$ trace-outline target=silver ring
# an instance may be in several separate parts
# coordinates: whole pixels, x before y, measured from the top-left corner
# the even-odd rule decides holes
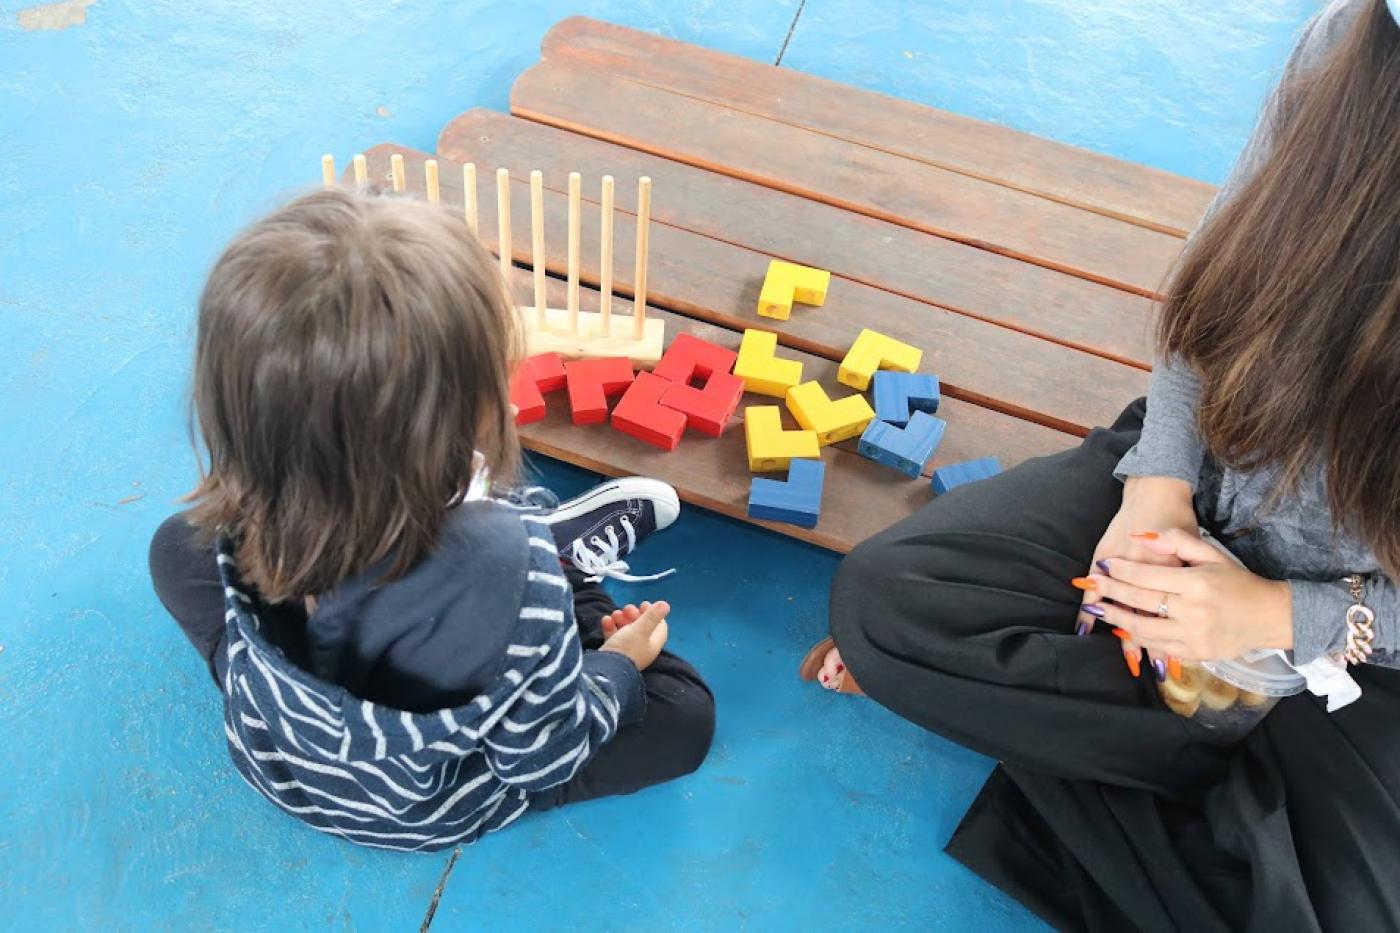
[[[1168,602],[1169,594],[1163,592],[1163,594],[1156,611],[1157,616],[1164,619],[1169,617],[1169,609]]]

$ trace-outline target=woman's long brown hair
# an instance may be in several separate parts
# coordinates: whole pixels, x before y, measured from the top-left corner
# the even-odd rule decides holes
[[[333,189],[302,196],[239,235],[214,266],[200,302],[193,408],[210,462],[192,498],[191,522],[209,538],[223,533],[234,543],[239,569],[269,603],[318,595],[383,561],[387,580],[407,572],[435,546],[449,506],[462,498],[473,476],[473,451],[480,451],[493,478],[508,481],[517,465],[518,448],[509,406],[508,368],[519,341],[515,316],[493,257],[476,241],[461,217],[425,203]]]
[[[1174,275],[1160,322],[1160,346],[1192,364],[1202,376],[1200,427],[1207,446],[1220,462],[1246,470],[1274,464],[1283,471],[1279,495],[1295,490],[1308,471],[1326,468],[1330,503],[1337,528],[1366,542],[1390,574],[1400,574],[1400,31],[1382,0],[1372,0],[1327,64],[1280,90],[1277,143],[1255,176],[1197,233]]]

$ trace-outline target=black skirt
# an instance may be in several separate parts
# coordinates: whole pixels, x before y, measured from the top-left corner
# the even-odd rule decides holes
[[[1140,681],[1128,675],[1117,640],[1101,629],[1086,638],[1074,635],[1079,595],[1067,581],[1083,573],[1122,496],[1112,471],[1142,430],[1142,401],[1129,407],[1112,429],[1096,431],[1076,450],[1026,463],[994,479],[955,490],[856,549],[842,564],[832,590],[831,628],[847,667],[870,696],[902,716],[1001,761],[948,845],[948,852],[1060,929],[1400,931],[1400,671],[1369,667],[1356,672],[1364,697],[1332,715],[1310,694],[1284,699],[1245,740],[1232,744],[1163,707],[1147,666]]]

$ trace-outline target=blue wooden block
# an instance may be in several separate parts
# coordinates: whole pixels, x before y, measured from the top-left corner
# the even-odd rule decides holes
[[[998,460],[994,457],[988,457],[942,467],[935,471],[932,478],[932,487],[936,495],[942,495],[954,487],[988,478],[1002,472]]]
[[[892,467],[917,479],[941,440],[946,428],[946,422],[923,411],[915,411],[906,427],[901,428],[879,421],[872,421],[860,439],[859,454]]]
[[[759,478],[753,479],[748,504],[748,515],[753,518],[784,522],[807,528],[815,527],[819,516],[824,480],[825,464],[819,460],[793,459],[790,463],[787,481]]]
[[[901,427],[908,423],[913,411],[924,411],[930,414],[937,413],[940,400],[940,383],[936,376],[929,374],[915,374],[883,370],[876,373],[873,380],[874,404],[877,420]]]

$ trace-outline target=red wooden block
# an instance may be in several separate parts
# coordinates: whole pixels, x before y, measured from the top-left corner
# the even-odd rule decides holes
[[[510,390],[510,401],[517,406],[516,425],[522,425],[541,420],[545,417],[546,409],[543,393],[565,388],[566,378],[563,360],[556,352],[529,357],[518,362],[512,375]]]
[[[711,436],[719,437],[741,401],[744,391],[744,379],[726,372],[719,371],[711,374],[703,389],[682,383],[672,383],[660,399],[660,405],[684,413],[688,426]]]
[[[520,364],[529,368],[539,389],[546,393],[563,389],[566,385],[566,373],[563,358],[557,353],[547,353],[529,357]]]
[[[676,385],[645,371],[637,374],[636,379],[618,402],[612,413],[612,423],[615,428],[638,439],[668,451],[675,450],[687,425],[687,417],[682,412],[659,405],[661,396]]]
[[[604,358],[565,362],[566,383],[570,401],[572,422],[577,425],[606,422],[608,414],[607,397],[619,395],[630,386],[634,377],[631,361],[626,358]]]
[[[737,352],[682,332],[677,336],[653,370],[656,375],[679,384],[688,384],[695,377],[706,378],[716,373],[729,373],[733,368],[737,359]]]

